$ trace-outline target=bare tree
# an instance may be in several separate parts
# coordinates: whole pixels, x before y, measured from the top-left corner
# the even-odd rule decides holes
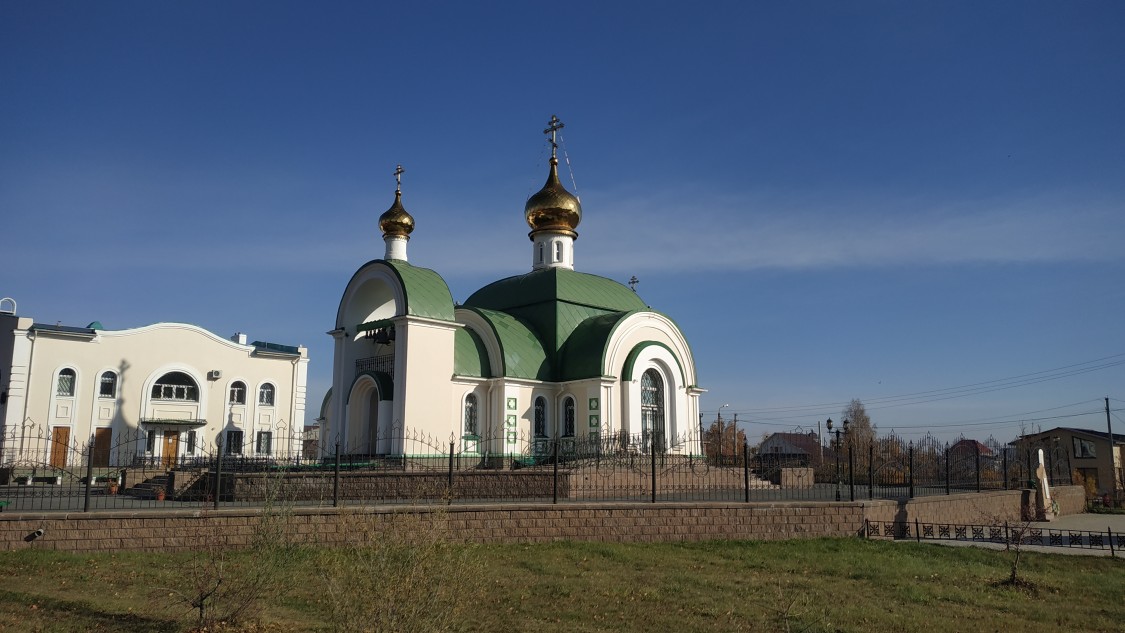
[[[853,399],[841,413],[842,419],[848,421],[847,431],[853,444],[858,447],[867,447],[875,440],[876,431],[871,422],[871,418],[867,413],[863,404],[859,399]]]

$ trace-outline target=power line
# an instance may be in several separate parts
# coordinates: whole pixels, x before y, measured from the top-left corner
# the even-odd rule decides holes
[[[864,399],[865,404],[872,404],[871,409],[923,403],[996,391],[1079,375],[1125,365],[1125,352],[1092,360],[1024,374],[952,387],[928,390],[899,395]],[[751,409],[744,412],[748,414],[761,413],[781,413],[815,409],[822,410],[827,407],[837,408],[848,405],[847,401],[804,405]]]

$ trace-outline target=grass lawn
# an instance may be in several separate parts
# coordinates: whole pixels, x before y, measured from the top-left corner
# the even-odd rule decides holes
[[[206,630],[243,631],[418,630],[533,631],[944,631],[1120,631],[1125,621],[1125,561],[1119,559],[1023,553],[1021,575],[1035,584],[1034,590],[998,584],[1008,575],[1011,555],[996,551],[850,539],[823,539],[780,542],[712,542],[693,544],[628,544],[564,543],[511,546],[444,545],[427,558],[415,558],[402,547],[392,551],[285,549],[270,558],[269,577],[254,611],[238,626],[213,626]],[[0,570],[0,631],[187,631],[196,626],[188,607],[174,596],[189,593],[204,553],[157,555],[128,553],[79,555],[29,550],[3,554]],[[224,582],[234,587],[264,560],[260,552],[226,552],[223,561]],[[389,620],[379,612],[396,611]]]

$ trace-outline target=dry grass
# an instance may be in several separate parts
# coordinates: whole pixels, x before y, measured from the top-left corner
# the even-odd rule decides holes
[[[1028,632],[1116,631],[1125,617],[1125,560],[1025,553],[1020,575],[1035,582],[1035,592],[1004,585],[1011,563],[1002,551],[842,539],[758,543],[742,542],[636,545],[585,543],[503,546],[466,546],[447,543],[441,530],[408,517],[385,533],[364,525],[358,514],[355,529],[403,537],[374,539],[368,547],[332,549],[290,548],[275,562],[276,583],[262,599],[259,618],[211,630],[233,632],[466,630],[479,632],[541,630],[592,631],[919,631],[1016,630]],[[0,572],[0,631],[185,631],[193,627],[179,618],[182,606],[152,596],[152,590],[180,577],[191,555],[106,554],[78,555],[29,550],[6,554]],[[244,551],[230,554],[235,564],[254,554]]]

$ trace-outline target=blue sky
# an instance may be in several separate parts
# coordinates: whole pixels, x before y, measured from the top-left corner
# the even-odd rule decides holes
[[[636,274],[641,297],[677,320],[694,346],[707,415],[738,413],[752,435],[817,424],[855,396],[865,401],[878,428],[904,434],[1012,438],[1021,426],[1106,428],[1101,397],[1125,409],[1125,37],[1125,5],[1113,2],[839,2],[573,3],[8,2],[0,4],[0,213],[0,295],[16,298],[21,315],[78,326],[98,319],[112,330],[171,320],[310,348],[310,421],[330,380],[331,330],[339,295],[354,269],[384,252],[376,221],[393,199],[395,164],[404,164],[404,203],[418,221],[410,246],[411,262],[441,271],[458,301],[489,281],[531,267],[522,203],[544,180],[548,150],[541,131],[552,113],[567,123],[561,138],[585,212],[576,247],[576,268],[623,281]]]

